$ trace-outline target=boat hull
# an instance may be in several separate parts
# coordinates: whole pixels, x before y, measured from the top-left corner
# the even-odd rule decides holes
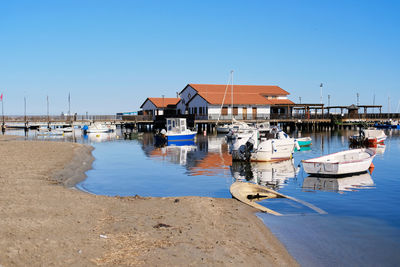
[[[352,155],[348,153],[348,160],[346,157],[345,152],[340,152],[332,154],[318,158],[307,160],[302,160],[303,167],[305,172],[312,175],[321,176],[339,176],[364,173],[368,171],[369,168],[376,153],[371,150],[367,151],[362,149],[357,149],[352,151]],[[364,155],[364,157],[356,159],[356,156],[350,156],[353,155],[357,155],[357,153],[366,153],[369,155]],[[343,159],[338,161],[333,158],[337,156]]]
[[[312,139],[310,138],[299,138],[295,140],[297,141],[299,146],[301,147],[302,146],[310,146],[312,141]]]
[[[170,135],[166,135],[166,138],[168,142],[175,141],[182,141],[193,140],[196,135],[196,133],[192,133],[190,134],[178,134]]]

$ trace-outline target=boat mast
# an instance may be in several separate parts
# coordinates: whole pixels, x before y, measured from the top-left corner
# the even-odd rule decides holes
[[[233,116],[233,69],[231,72],[231,109],[232,115],[231,113],[232,117],[232,124],[234,119]]]
[[[221,105],[220,110],[220,111],[216,124],[217,126],[220,119],[222,111],[223,106],[225,99],[227,91],[228,87],[229,89],[229,84],[231,80],[232,77],[230,77],[226,86],[225,91]],[[233,72],[232,70],[231,74],[232,76],[232,72]]]

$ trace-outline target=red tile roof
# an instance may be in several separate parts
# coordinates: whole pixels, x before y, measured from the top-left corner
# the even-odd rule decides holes
[[[141,105],[141,109],[148,99],[150,101],[158,108],[164,108],[168,106],[169,105],[176,105],[180,100],[180,98],[157,98],[151,97],[153,98],[147,98],[145,102]]]
[[[236,105],[276,105],[291,104],[295,104],[291,100],[287,99],[268,99],[264,96],[260,94],[254,93],[233,93],[233,104]],[[212,105],[221,105],[223,101],[224,93],[217,93],[199,92],[198,94],[207,102]],[[230,92],[225,95],[224,105],[231,105],[232,101]]]
[[[289,94],[288,92],[277,86],[268,86],[246,85],[233,85],[233,105],[273,105],[290,104],[294,104],[293,102],[287,99],[267,99],[266,96],[285,96]],[[196,90],[198,95],[199,95],[209,103],[213,105],[221,105],[223,101],[225,90],[227,91],[224,102],[225,105],[232,105],[231,92],[231,86],[226,90],[226,85],[195,84],[188,84]]]
[[[288,95],[291,93],[289,93],[278,86],[256,85],[233,85],[233,89],[234,93],[254,93],[266,95]],[[224,94],[224,93],[226,89],[227,85],[205,84],[188,84],[198,92],[207,92],[220,93]],[[227,92],[231,92],[231,85],[229,85],[228,88]]]

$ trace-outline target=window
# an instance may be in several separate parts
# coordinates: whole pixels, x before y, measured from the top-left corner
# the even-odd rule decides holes
[[[233,115],[238,115],[238,107],[233,107]]]
[[[228,108],[227,107],[223,107],[221,111],[221,115],[228,115]]]

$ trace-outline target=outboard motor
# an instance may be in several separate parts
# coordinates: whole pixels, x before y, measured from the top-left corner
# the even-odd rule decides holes
[[[251,137],[245,144],[245,145],[240,146],[239,151],[239,159],[245,161],[250,161],[251,155],[252,151],[253,153],[254,145],[254,141]]]

